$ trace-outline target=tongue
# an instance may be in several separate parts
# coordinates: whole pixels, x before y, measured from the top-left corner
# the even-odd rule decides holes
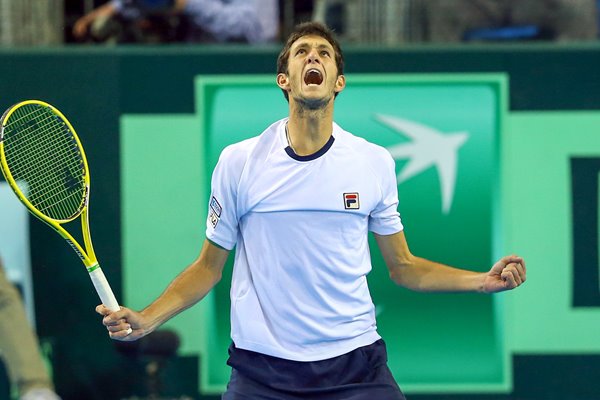
[[[311,71],[308,71],[305,77],[305,82],[307,85],[310,84],[314,84],[319,85],[321,84],[323,80],[322,76],[318,71],[314,70],[309,70]]]

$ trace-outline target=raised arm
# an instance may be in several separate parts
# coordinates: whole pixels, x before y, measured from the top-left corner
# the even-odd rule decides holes
[[[413,255],[410,251],[403,232],[390,235],[374,235],[389,271],[391,279],[397,284],[415,291],[430,292],[471,292],[492,293],[512,289],[522,284],[526,279],[525,261],[520,257],[512,255],[504,257],[495,263],[489,272],[481,273],[451,267],[422,258]]]
[[[223,268],[228,256],[229,251],[215,245],[209,241],[205,240],[199,257],[173,280],[162,294],[152,303],[141,312],[137,312],[123,306],[120,311],[112,312],[103,305],[96,306],[96,311],[104,317],[102,321],[109,331],[109,336],[113,339],[125,341],[131,341],[136,340],[150,333],[171,318],[200,301],[221,279]],[[132,332],[128,334],[128,328],[132,328]]]

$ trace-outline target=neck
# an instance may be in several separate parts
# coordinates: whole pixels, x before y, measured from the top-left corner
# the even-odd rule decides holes
[[[299,107],[296,102],[290,101],[290,115],[288,123],[288,141],[295,153],[302,156],[313,154],[322,148],[327,142],[332,134],[333,126],[333,102],[322,108],[314,110],[307,109],[303,107]]]

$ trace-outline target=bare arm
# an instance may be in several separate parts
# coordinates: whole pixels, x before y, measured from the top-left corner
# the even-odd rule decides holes
[[[523,283],[526,278],[525,261],[519,256],[506,256],[496,262],[489,272],[481,273],[455,268],[441,264],[413,255],[410,251],[403,232],[390,235],[374,235],[389,270],[391,279],[397,284],[415,291],[430,292],[475,292],[490,293],[513,289]]]
[[[129,341],[136,340],[150,333],[171,318],[200,301],[220,281],[223,268],[230,251],[220,248],[206,239],[199,257],[173,280],[161,295],[140,313],[124,307],[119,311],[113,313],[103,305],[97,306],[96,311],[103,316],[103,324],[107,327],[110,337],[117,340],[124,340]],[[128,328],[132,328],[132,334],[127,333]]]
[[[73,35],[77,38],[81,39],[87,34],[89,27],[97,18],[104,17],[110,17],[116,14],[116,9],[112,3],[109,2],[95,9],[89,13],[83,16],[76,21],[73,30]]]

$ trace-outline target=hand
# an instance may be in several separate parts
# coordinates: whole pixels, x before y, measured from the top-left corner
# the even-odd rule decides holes
[[[513,255],[504,257],[495,263],[491,269],[486,275],[484,280],[483,289],[484,293],[494,293],[514,289],[526,281],[526,267],[523,258]]]
[[[105,325],[112,339],[122,341],[135,341],[150,333],[153,330],[148,328],[149,325],[143,315],[125,307],[121,307],[119,311],[113,312],[101,304],[96,307],[96,312],[99,314],[104,316],[102,320],[103,325]]]
[[[80,18],[75,22],[73,29],[73,34],[75,38],[80,39],[84,38],[88,33],[89,27],[92,21],[90,17],[85,16]]]

